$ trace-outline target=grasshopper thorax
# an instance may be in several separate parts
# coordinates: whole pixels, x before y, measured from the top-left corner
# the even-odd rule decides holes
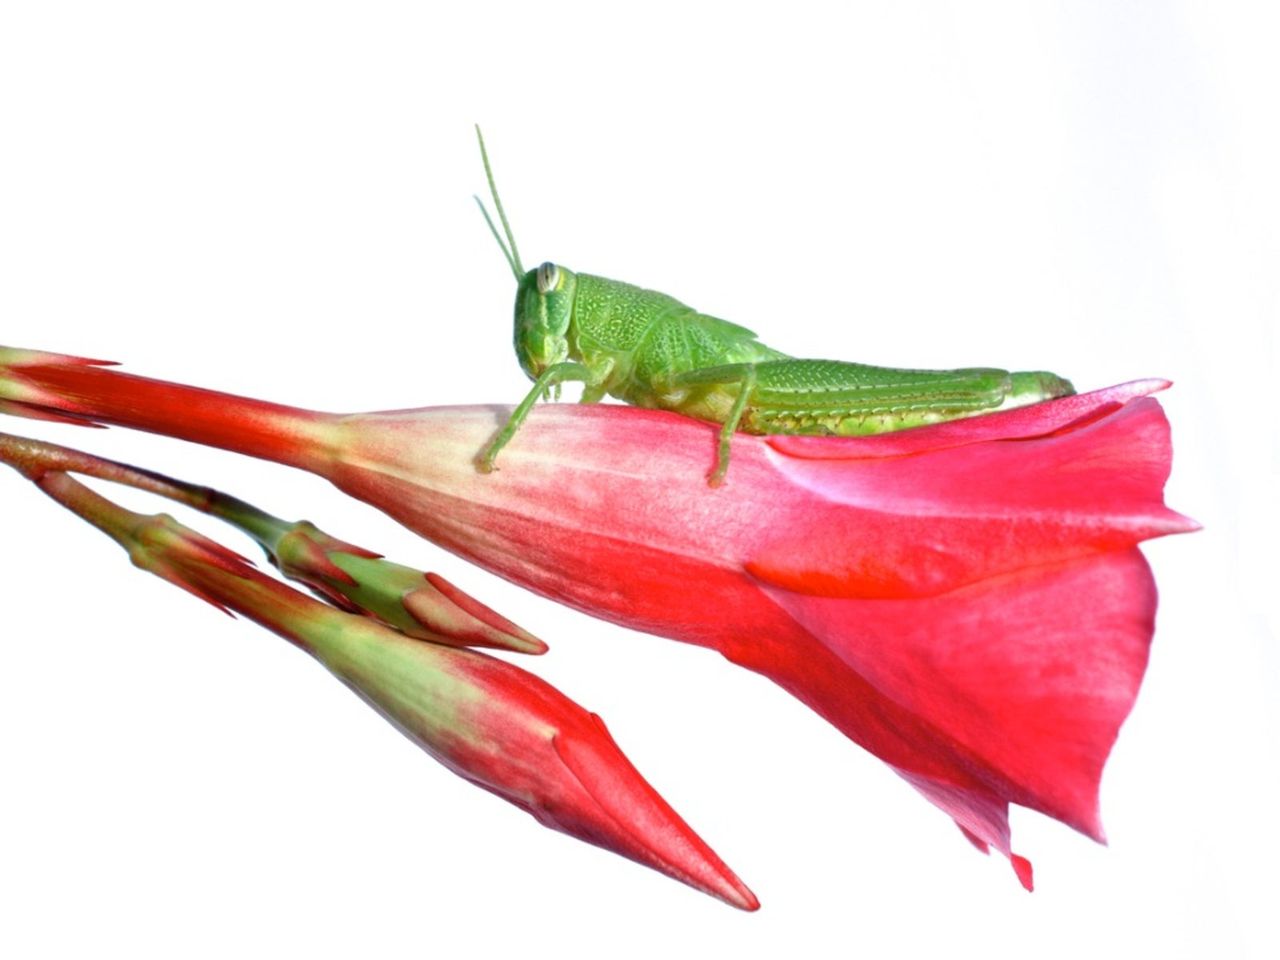
[[[524,274],[518,284],[514,315],[514,345],[520,364],[529,377],[536,380],[548,366],[567,360],[570,352],[570,335],[576,278],[572,271],[548,262]]]

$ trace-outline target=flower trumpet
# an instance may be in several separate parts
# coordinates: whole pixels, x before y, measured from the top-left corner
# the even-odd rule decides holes
[[[244,559],[165,515],[146,516],[121,508],[55,467],[58,460],[45,461],[39,444],[0,436],[0,461],[8,462],[52,497],[115,539],[138,565],[222,608],[246,615],[309,653],[417,744],[458,775],[529,812],[543,824],[635,860],[742,909],[755,910],[759,901],[641,776],[620,751],[601,720],[534,675],[508,663],[480,653],[410,638],[369,618],[335,609],[259,572]]]
[[[1024,885],[1031,886],[1030,866],[1012,854],[1007,815],[1009,802],[1042,811],[1101,841],[1098,790],[1101,771],[1145,672],[1157,601],[1152,574],[1136,546],[1145,539],[1197,529],[1196,523],[1164,507],[1162,491],[1171,463],[1168,423],[1152,394],[1168,383],[1141,381],[1004,412],[868,438],[734,437],[734,472],[719,490],[704,483],[715,452],[715,427],[672,414],[612,406],[547,406],[536,411],[504,452],[501,472],[478,475],[472,460],[507,420],[508,407],[441,408],[356,415],[323,414],[116,373],[92,361],[0,349],[0,406],[11,413],[130,426],[271,459],[317,473],[444,547],[546,596],[617,623],[717,649],[732,661],[770,677],[888,764],[950,815],[976,845],[1009,854]]]

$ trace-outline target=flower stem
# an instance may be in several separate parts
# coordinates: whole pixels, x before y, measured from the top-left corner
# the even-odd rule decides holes
[[[8,406],[8,412],[123,426],[224,449],[313,471],[326,457],[336,416],[234,395],[116,372],[98,362],[52,354],[0,348],[0,405]]]

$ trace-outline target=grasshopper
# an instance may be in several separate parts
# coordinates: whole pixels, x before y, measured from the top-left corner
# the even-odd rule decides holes
[[[517,280],[513,338],[520,365],[535,384],[476,461],[479,471],[490,472],[500,451],[511,441],[539,398],[558,397],[561,383],[580,381],[584,386],[581,403],[597,403],[607,394],[634,406],[665,409],[721,425],[715,467],[707,479],[712,487],[721,484],[729,467],[732,433],[857,436],[881,433],[1008,409],[1075,393],[1070,382],[1048,371],[1013,372],[992,368],[941,370],[900,369],[829,360],[797,359],[760,343],[750,329],[696,311],[667,294],[545,263],[526,273],[497,191],[482,134],[476,129],[491,196],[506,237],[505,243],[481,199],[475,199]]]

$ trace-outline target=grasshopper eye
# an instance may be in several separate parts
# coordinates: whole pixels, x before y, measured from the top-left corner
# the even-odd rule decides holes
[[[539,293],[544,295],[556,289],[559,282],[559,269],[554,263],[545,262],[538,267],[536,280]]]

